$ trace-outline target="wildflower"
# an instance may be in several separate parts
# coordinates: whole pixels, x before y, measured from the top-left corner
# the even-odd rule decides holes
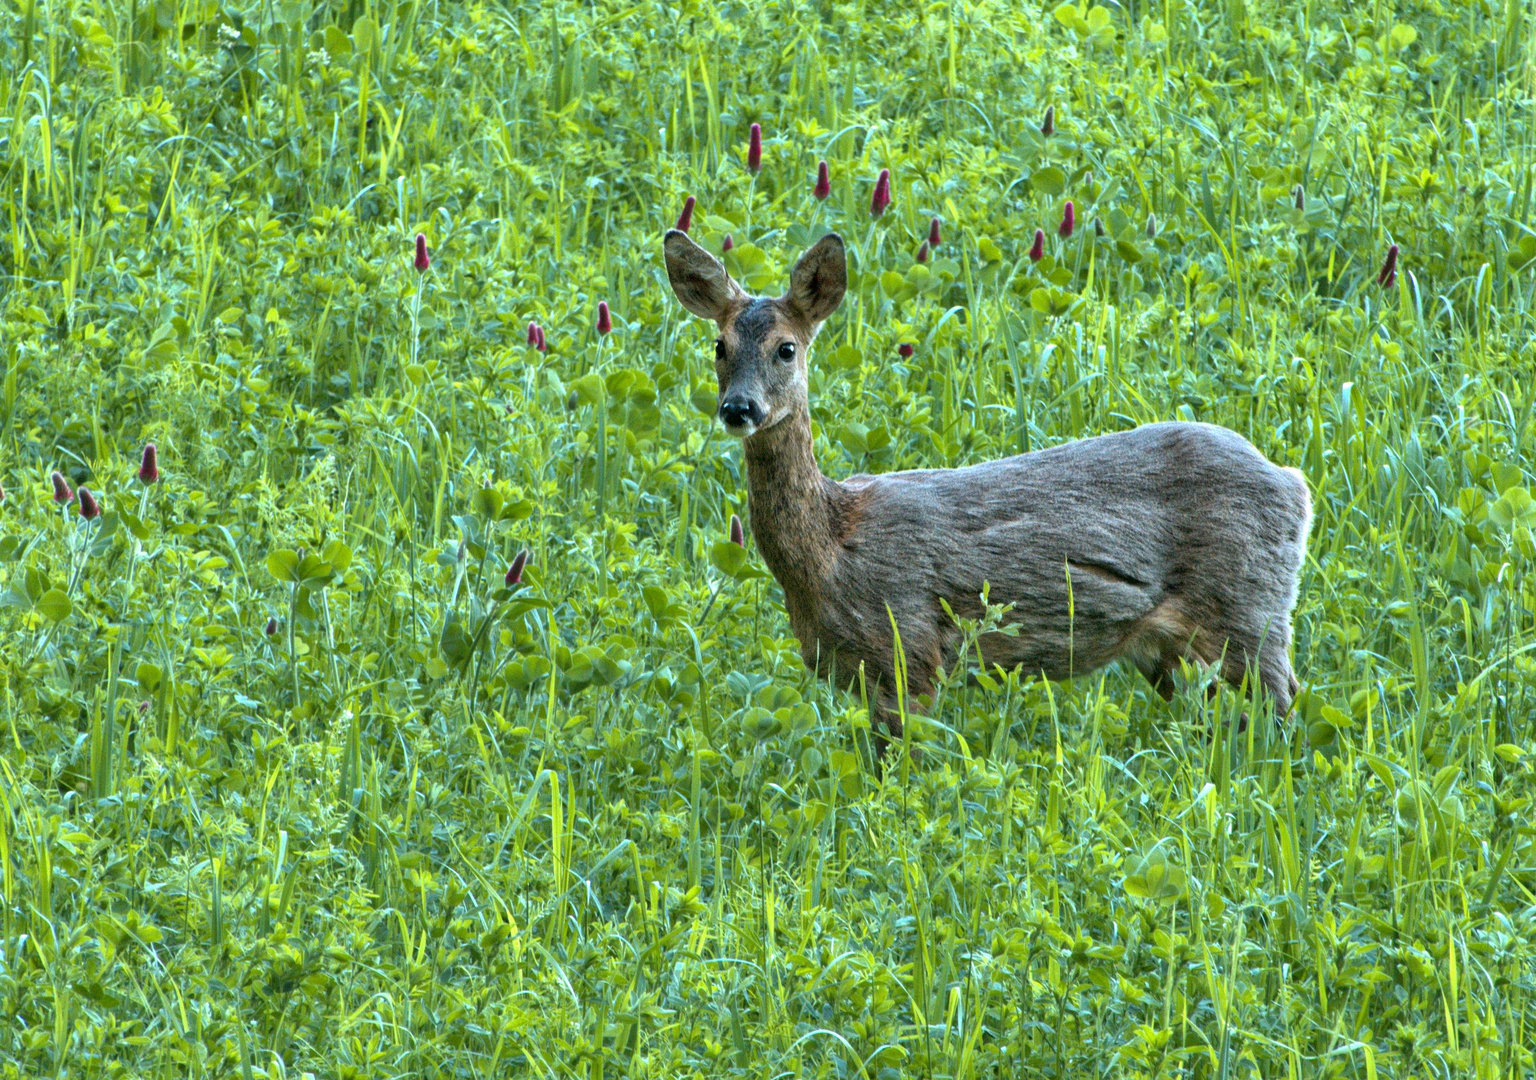
[[[722,252],[728,252],[732,250],[734,246],[734,242],[731,235],[727,233],[722,243]]]
[[[527,344],[531,347],[537,348],[539,340],[539,327],[536,322],[530,321],[527,330]]]
[[[732,514],[730,520],[730,541],[740,547],[744,547],[744,532],[741,520],[736,514]]]
[[[599,301],[596,328],[598,334],[605,336],[612,331],[612,321],[609,307],[606,301]]]
[[[428,249],[427,239],[424,234],[418,233],[415,238],[415,250],[414,267],[419,272],[424,272],[430,268],[431,262]]]
[[[1150,239],[1155,238],[1158,233],[1158,226],[1155,214],[1149,214],[1146,226],[1146,236]]]
[[[536,348],[541,352],[547,352],[547,346],[546,335],[542,326],[537,326],[537,341]]]
[[[89,490],[83,487],[78,491],[79,503],[78,511],[81,518],[87,521],[93,520],[100,516],[101,511],[97,500]]]
[[[872,196],[870,211],[873,217],[880,217],[892,202],[890,169],[881,169]]]
[[[1385,289],[1389,289],[1395,284],[1399,251],[1399,246],[1395,243],[1389,246],[1385,260],[1377,278],[1378,285]]]
[[[524,569],[528,560],[529,553],[526,548],[520,550],[513,560],[505,576],[505,584],[507,588],[511,588],[521,583]]]
[[[149,442],[143,447],[138,477],[141,483],[147,486],[156,483],[160,476],[158,468],[157,447],[155,443]]]
[[[1072,201],[1068,200],[1064,206],[1063,217],[1057,231],[1059,236],[1063,239],[1070,238],[1075,228],[1075,208]]]
[[[824,159],[819,162],[816,183],[812,193],[817,200],[824,200],[830,196],[830,180],[828,164]]]
[[[901,358],[905,359],[909,359],[915,354],[915,348],[914,344],[907,342],[902,342],[898,348],[898,353]]]
[[[693,211],[696,203],[694,195],[688,195],[681,213],[675,226],[677,230],[687,233],[691,228]]]
[[[1033,242],[1028,254],[1032,262],[1038,262],[1044,257],[1045,237],[1043,229],[1036,229]]]
[[[940,246],[941,240],[941,220],[937,216],[931,219],[928,235],[928,244],[931,250],[935,250]]]
[[[1045,113],[1039,130],[1042,135],[1048,137],[1053,136],[1055,129],[1055,114],[1054,105],[1048,107]]]
[[[1305,210],[1305,195],[1304,190],[1301,184],[1297,184],[1294,189],[1293,193],[1294,197],[1294,207],[1296,211],[1300,212]]]
[[[53,500],[56,504],[63,505],[72,501],[76,495],[61,472],[55,470],[50,477],[53,487]]]
[[[916,255],[916,261],[919,263],[926,263],[930,256],[930,246],[925,240],[920,246]]]
[[[762,164],[762,141],[761,124],[753,123],[750,128],[750,135],[747,165],[751,172],[756,173],[760,171]]]
[[[278,620],[274,617],[269,617],[265,625],[265,634],[270,637],[277,634],[279,627]]]

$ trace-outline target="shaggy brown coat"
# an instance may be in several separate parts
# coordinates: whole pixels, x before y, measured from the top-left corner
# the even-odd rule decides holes
[[[1063,680],[1124,658],[1168,698],[1182,658],[1213,666],[1234,686],[1253,668],[1279,714],[1287,711],[1299,686],[1290,667],[1291,615],[1311,519],[1309,488],[1299,471],[1276,466],[1231,429],[1196,423],[1159,423],[964,468],[853,476],[842,483],[823,476],[814,460],[806,382],[807,352],[821,323],[837,308],[847,287],[844,244],[835,233],[824,237],[798,260],[787,295],[773,300],[746,296],[715,258],[676,229],[665,236],[666,263],[674,292],[687,310],[717,323],[716,361],[721,417],[744,441],[752,534],[783,595],[806,664],[845,687],[865,668],[877,725],[898,737],[890,609],[900,629],[910,697],[931,693],[935,672],[954,661],[961,635],[941,601],[962,617],[980,617],[984,585],[993,603],[1009,604],[1017,636],[992,634],[981,641],[984,661]]]

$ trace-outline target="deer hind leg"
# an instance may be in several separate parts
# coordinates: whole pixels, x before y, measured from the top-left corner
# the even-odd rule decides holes
[[[1258,629],[1247,628],[1230,630],[1225,634],[1225,652],[1222,671],[1223,678],[1241,692],[1246,679],[1250,691],[1255,676],[1269,697],[1277,720],[1281,720],[1288,714],[1300,685],[1292,670],[1288,655],[1290,628],[1288,620],[1276,620]]]
[[[1139,620],[1127,640],[1127,652],[1140,672],[1165,701],[1172,699],[1176,687],[1175,676],[1180,672],[1184,661],[1210,666],[1222,662],[1221,649],[1214,645],[1212,635],[1186,613],[1182,604],[1176,597],[1163,601]]]
[[[1161,655],[1159,656],[1150,658],[1140,657],[1134,660],[1136,668],[1160,697],[1166,702],[1172,701],[1175,691],[1175,684],[1171,670]]]

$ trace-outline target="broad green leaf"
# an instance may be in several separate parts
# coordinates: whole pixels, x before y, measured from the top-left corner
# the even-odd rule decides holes
[[[135,673],[136,681],[145,692],[152,693],[159,687],[163,677],[163,673],[159,666],[148,662],[140,662],[137,666]]]
[[[353,556],[352,550],[344,543],[338,540],[332,540],[326,544],[322,551],[322,558],[330,567],[333,573],[342,574],[350,567]]]
[[[601,400],[605,390],[602,380],[596,373],[590,373],[576,380],[571,386],[578,405],[595,405]]]
[[[489,521],[497,520],[505,503],[505,495],[494,487],[482,487],[474,493],[471,501],[474,511]]]
[[[52,622],[57,623],[61,622],[69,617],[73,610],[73,604],[69,596],[60,589],[55,588],[48,591],[38,598],[36,605],[37,610]]]
[[[328,54],[335,59],[342,60],[351,55],[353,51],[352,39],[336,25],[329,25],[325,27],[323,38],[323,46]]]
[[[1489,517],[1494,523],[1506,530],[1521,526],[1528,528],[1536,526],[1536,502],[1528,490],[1522,487],[1511,487],[1489,506]]]
[[[737,576],[748,561],[746,549],[729,540],[722,540],[714,543],[710,550],[710,558],[713,565],[724,574],[731,577]]]
[[[1048,166],[1036,171],[1030,176],[1030,185],[1037,191],[1050,196],[1059,196],[1064,193],[1066,186],[1066,175],[1061,169],[1055,166]]]
[[[269,552],[266,561],[267,570],[277,580],[288,583],[297,583],[302,580],[299,570],[301,560],[297,553],[291,550],[280,549]]]
[[[354,48],[359,54],[366,54],[375,49],[379,43],[379,31],[377,25],[372,19],[365,16],[354,20],[352,31],[352,40]]]

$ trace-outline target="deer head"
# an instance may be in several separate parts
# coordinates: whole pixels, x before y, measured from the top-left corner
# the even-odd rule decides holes
[[[792,271],[789,290],[782,298],[752,298],[732,280],[722,263],[683,232],[674,229],[665,235],[665,258],[670,281],[679,302],[694,315],[714,321],[720,331],[714,348],[718,389],[718,414],[728,433],[743,438],[770,427],[798,411],[808,411],[807,354],[821,324],[837,309],[847,288],[845,245],[838,234],[827,234],[801,256]]]

